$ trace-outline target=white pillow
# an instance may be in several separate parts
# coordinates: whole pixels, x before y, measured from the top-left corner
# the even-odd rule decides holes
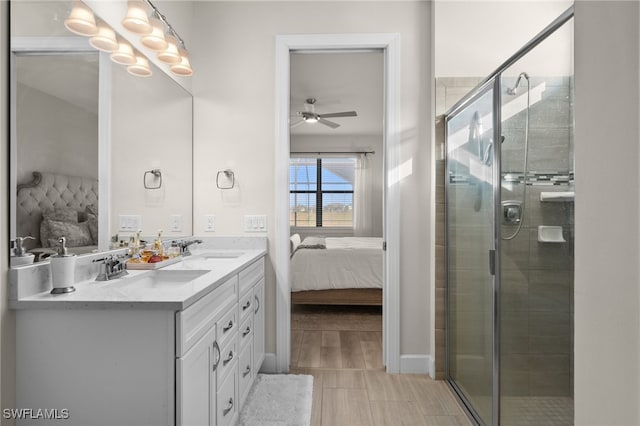
[[[292,256],[300,244],[301,243],[301,239],[300,235],[296,233],[290,237],[290,252]]]

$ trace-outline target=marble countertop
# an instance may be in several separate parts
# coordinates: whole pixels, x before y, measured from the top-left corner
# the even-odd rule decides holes
[[[154,271],[191,271],[195,278],[175,285],[149,286],[136,285],[135,281],[141,282],[140,278],[153,275],[154,270],[130,270],[127,276],[107,281],[95,281],[95,278],[74,283],[76,291],[72,293],[53,295],[46,291],[10,300],[10,307],[14,309],[142,309],[183,310],[222,284],[228,279],[248,265],[266,254],[265,249],[192,249],[192,255],[184,258],[180,261]],[[216,258],[202,257],[215,251]]]

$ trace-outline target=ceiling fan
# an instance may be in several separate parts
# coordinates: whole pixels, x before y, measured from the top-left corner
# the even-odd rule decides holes
[[[315,112],[315,108],[316,98],[307,98],[304,104],[305,111],[297,111],[296,115],[302,118],[299,121],[291,124],[291,129],[305,123],[319,123],[334,129],[341,125],[326,119],[327,118],[349,117],[353,117],[357,116],[356,111],[350,111],[330,113],[319,114]]]

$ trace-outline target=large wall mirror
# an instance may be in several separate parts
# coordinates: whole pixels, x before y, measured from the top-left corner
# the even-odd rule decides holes
[[[172,78],[151,63],[151,76],[141,77],[128,73],[126,68],[111,61],[108,54],[94,49],[85,37],[73,35],[62,24],[72,9],[72,1],[11,1],[11,18],[10,201],[10,239],[33,237],[24,240],[24,248],[43,258],[52,252],[59,235],[65,236],[70,251],[80,254],[110,250],[121,241],[126,241],[140,228],[143,237],[152,238],[162,229],[164,237],[179,238],[192,235],[192,95]]]

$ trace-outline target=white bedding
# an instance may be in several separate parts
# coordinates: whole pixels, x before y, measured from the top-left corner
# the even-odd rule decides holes
[[[325,238],[326,249],[316,248],[303,249],[305,242],[296,250],[291,260],[292,291],[298,291],[351,288],[382,288],[382,268],[383,264],[382,251],[382,238],[344,237],[340,238]]]

